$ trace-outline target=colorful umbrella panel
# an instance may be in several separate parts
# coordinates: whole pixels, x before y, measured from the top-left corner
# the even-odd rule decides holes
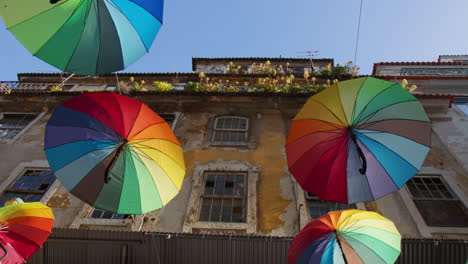
[[[329,213],[317,219],[305,226],[297,236],[293,240],[288,251],[288,262],[291,264],[312,264],[349,263],[358,264],[362,263],[377,264],[383,264],[394,263],[400,254],[401,248],[401,237],[395,226],[391,221],[375,212],[371,212],[358,210],[344,210]]]
[[[37,0],[0,0],[0,16],[9,30],[33,55],[50,64],[64,71],[86,75],[100,75],[124,69],[148,52],[162,24],[163,18],[163,0]]]
[[[419,171],[431,146],[431,124],[420,102],[398,84],[370,77],[366,77],[337,83],[310,98],[294,119],[291,125],[286,147],[289,169],[302,188],[325,200],[331,200],[343,203],[353,203],[375,200],[400,188],[414,175]]]
[[[121,214],[143,214],[160,208],[169,202],[180,190],[185,173],[185,168],[182,147],[165,120],[140,101],[113,93],[100,92],[80,95],[66,102],[57,108],[46,126],[45,151],[50,165],[56,176],[67,189],[78,198],[97,208]]]

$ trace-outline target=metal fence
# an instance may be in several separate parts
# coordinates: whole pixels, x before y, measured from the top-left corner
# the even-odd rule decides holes
[[[195,264],[199,263],[208,264],[213,263],[230,264],[239,263],[246,264],[287,263],[287,251],[292,237],[242,236],[185,234],[126,232],[112,231],[102,231],[71,229],[56,229],[44,245],[28,262],[35,264],[82,264],[86,263],[111,264],[128,264],[191,263]],[[402,253],[397,263],[402,264],[464,264],[468,257],[468,241],[457,240],[402,239]]]

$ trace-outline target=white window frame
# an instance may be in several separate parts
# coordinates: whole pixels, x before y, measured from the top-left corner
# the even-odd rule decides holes
[[[356,209],[356,205],[355,204],[351,204],[349,205],[343,204],[343,207],[346,207],[344,208],[338,208],[339,205],[341,205],[341,203],[337,202],[328,201],[320,199],[319,197],[314,195],[313,197],[310,197],[307,191],[304,191],[305,199],[305,206],[310,216],[310,211],[307,204],[308,201],[312,201],[313,202],[314,200],[318,202],[319,203],[323,202],[328,203],[333,203],[335,204],[335,208],[328,211],[330,212],[334,211],[338,211],[350,209]],[[318,217],[325,215],[326,213],[322,214]],[[311,219],[315,219],[313,218],[311,217]]]
[[[13,169],[8,178],[4,180],[0,187],[0,192],[3,194],[8,188],[10,186],[15,183],[18,178],[20,177],[28,170],[34,169],[39,170],[50,170],[49,163],[45,160],[35,160],[37,161],[26,162],[22,162],[14,169]],[[59,187],[60,183],[56,178],[53,182],[48,189],[44,194],[39,202],[46,204]]]
[[[240,200],[242,201],[242,207],[244,211],[243,219],[241,223],[246,223],[247,219],[247,193],[248,187],[247,182],[248,172],[230,171],[225,171],[221,172],[215,171],[205,171],[203,176],[204,178],[203,180],[204,184],[202,192],[200,196],[200,200],[207,199],[211,199],[209,198],[223,200],[225,199]],[[210,174],[217,176],[222,175],[236,175],[242,174],[244,181],[244,192],[242,196],[226,195],[214,195],[216,194],[209,195],[205,194],[206,180]],[[199,209],[198,216],[199,221],[201,222],[200,217],[201,219],[201,209]],[[207,222],[218,222],[216,221],[204,221]],[[236,222],[228,222],[231,223],[238,223]],[[200,208],[203,206],[200,204]]]
[[[291,181],[293,182],[295,198],[296,202],[296,207],[298,211],[298,215],[299,229],[298,231],[303,229],[307,224],[314,220],[310,215],[307,205],[306,194],[305,192],[293,176],[294,175],[290,174]],[[365,203],[358,203],[354,204],[355,208],[359,210],[367,210]]]
[[[468,234],[468,228],[464,227],[438,227],[428,226],[424,220],[418,209],[414,203],[409,190],[406,185],[398,192],[409,212],[411,216],[415,222],[419,232],[423,237],[430,238],[435,234],[444,236],[448,236],[453,235],[458,237],[461,234]],[[418,175],[440,175],[451,192],[453,192],[466,207],[468,203],[468,194],[464,193],[459,187],[456,180],[455,181],[456,176],[454,172],[438,169],[430,167],[422,167]]]
[[[223,115],[225,116],[219,116],[215,117],[212,128],[211,143],[211,145],[232,146],[246,146],[250,143],[249,142],[250,120],[251,119],[243,116],[227,115]],[[244,132],[245,134],[245,141],[241,142],[233,142],[215,141],[215,138],[217,131],[227,131]],[[239,119],[246,120],[246,128],[244,129],[222,129],[216,128],[219,120],[225,118],[235,118]]]
[[[166,112],[168,113],[163,113],[159,114],[160,116],[163,115],[174,115],[174,119],[171,125],[172,126],[170,126],[173,131],[176,129],[177,125],[177,124],[181,118],[182,117],[182,113],[180,112]]]
[[[257,167],[246,162],[232,161],[221,161],[217,162],[196,165],[193,175],[192,189],[183,226],[183,232],[191,233],[195,230],[201,230],[201,232],[208,233],[212,231],[224,233],[239,233],[254,234],[257,230],[257,183],[260,171]],[[201,197],[204,191],[205,179],[205,172],[245,172],[247,177],[246,181],[247,185],[246,194],[246,223],[217,222],[203,222],[199,220]]]
[[[0,120],[3,119],[4,114],[35,114],[36,116],[33,120],[19,131],[13,138],[9,139],[4,138],[0,138],[0,142],[10,144],[14,143],[17,140],[25,133],[45,115],[45,113],[43,112],[0,112]]]
[[[92,205],[84,204],[70,226],[70,228],[77,229],[81,228],[86,226],[87,229],[93,229],[94,226],[96,230],[97,229],[105,229],[112,230],[114,226],[114,228],[120,230],[125,229],[131,231],[140,231],[143,225],[144,215],[133,215],[128,219],[114,219],[92,218],[91,216],[95,208]]]

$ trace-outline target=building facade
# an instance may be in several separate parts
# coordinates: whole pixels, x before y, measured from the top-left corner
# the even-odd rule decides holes
[[[53,208],[56,219],[55,227],[88,229],[123,230],[150,232],[229,234],[247,234],[281,236],[293,236],[311,220],[330,211],[351,208],[376,211],[393,220],[405,238],[468,238],[467,201],[467,152],[459,146],[468,143],[466,116],[452,107],[454,96],[442,93],[416,93],[433,123],[433,147],[420,173],[399,191],[372,202],[347,205],[320,200],[312,194],[303,191],[288,171],[285,148],[290,122],[311,94],[317,92],[336,81],[350,79],[349,74],[335,76],[323,71],[333,72],[333,59],[318,60],[277,58],[228,58],[222,59],[194,58],[193,64],[194,73],[114,74],[97,77],[27,73],[18,75],[20,82],[3,82],[0,100],[0,133],[1,203],[14,197],[21,197],[26,201],[40,201]],[[46,123],[58,105],[78,94],[100,90],[119,92],[144,102],[168,122],[183,146],[186,168],[186,176],[181,190],[174,200],[160,210],[143,215],[119,215],[93,208],[70,194],[50,172],[43,150],[43,141]]]

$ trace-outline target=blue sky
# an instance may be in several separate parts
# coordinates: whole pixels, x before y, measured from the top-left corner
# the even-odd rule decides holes
[[[157,37],[149,53],[128,68],[125,72],[191,72],[191,57],[299,57],[303,55],[297,52],[311,50],[319,50],[318,58],[334,58],[336,62],[345,62],[354,59],[355,46],[360,0],[238,0],[234,1],[220,0],[166,0],[165,5],[165,23]],[[468,0],[364,0],[357,60],[363,74],[371,74],[373,63],[389,61],[436,61],[439,54],[468,54]],[[54,68],[34,57],[6,30],[4,25],[0,21],[0,80],[17,80],[16,74],[20,72],[58,72]]]

